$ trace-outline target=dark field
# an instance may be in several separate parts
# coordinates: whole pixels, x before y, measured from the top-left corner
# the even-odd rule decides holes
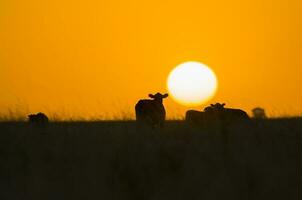
[[[45,127],[37,127],[24,123],[0,123],[0,200],[7,200],[78,200],[88,199],[113,200],[117,199],[142,200],[157,200],[202,199],[209,200],[226,199],[251,200],[302,199],[302,118],[262,120],[226,127],[199,128],[187,125],[180,121],[167,122],[166,127],[162,130],[157,130],[137,128],[134,122],[89,122],[51,123]]]

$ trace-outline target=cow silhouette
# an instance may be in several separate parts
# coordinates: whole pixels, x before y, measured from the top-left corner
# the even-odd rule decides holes
[[[153,99],[145,99],[139,100],[135,106],[136,119],[139,124],[145,124],[149,125],[153,127],[163,127],[165,121],[166,113],[163,103],[163,99],[168,97],[168,96],[167,92],[166,94],[156,93],[155,95],[149,94],[149,97]]]
[[[188,122],[195,124],[204,125],[206,125],[206,119],[207,121],[206,113],[202,111],[192,110],[188,110],[185,115],[185,121]]]
[[[34,124],[41,125],[47,124],[49,120],[47,116],[43,113],[40,112],[36,114],[32,114],[28,115],[28,119],[30,123]]]
[[[229,108],[225,108],[225,103],[215,103],[217,104],[212,104],[204,109],[204,111],[200,111],[192,110],[187,111],[185,119],[187,122],[191,122],[195,124],[205,125],[210,124],[214,122],[220,122],[224,124],[228,124],[228,123],[240,121],[245,119],[249,119],[249,117],[246,112],[240,109]]]
[[[216,118],[220,120],[234,120],[245,119],[249,119],[249,117],[246,112],[240,109],[229,108],[225,108],[225,103],[221,104],[219,103],[215,103],[217,104],[211,104],[211,106],[205,108],[205,112],[211,114]]]

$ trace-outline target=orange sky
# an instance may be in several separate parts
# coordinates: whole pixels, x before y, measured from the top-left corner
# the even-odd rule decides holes
[[[302,69],[302,2],[298,0],[247,0],[211,1],[189,0],[184,1],[166,0],[141,1],[135,0],[126,1],[118,0],[103,1],[97,0],[80,1],[76,0],[12,0],[0,2],[0,112],[16,108],[32,112],[60,113],[61,116],[98,116],[113,117],[133,114],[134,105],[139,98],[147,97],[149,92],[166,91],[166,79],[170,71],[179,63],[190,60],[200,61],[211,67],[217,74],[219,83],[217,94],[211,102],[225,102],[231,107],[239,107],[249,111],[256,106],[263,106],[270,115],[291,115],[302,114],[302,94],[300,90]],[[165,102],[169,118],[179,116],[187,109],[168,98]]]

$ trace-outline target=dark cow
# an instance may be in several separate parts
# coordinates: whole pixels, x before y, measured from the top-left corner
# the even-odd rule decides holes
[[[225,106],[225,103],[221,104],[219,103],[215,103],[217,104],[211,104],[211,106],[205,108],[205,112],[207,113],[211,113],[213,116],[219,120],[236,120],[245,119],[249,119],[249,117],[246,112],[240,109],[227,108],[223,107]]]
[[[149,94],[149,97],[153,99],[147,99],[139,100],[135,107],[136,117],[137,122],[140,124],[146,124],[150,125],[154,127],[158,127],[156,126],[162,127],[164,123],[165,119],[166,113],[163,103],[163,98],[164,98],[168,97],[168,93],[163,95],[160,93],[156,93],[155,95]]]
[[[33,124],[42,125],[47,124],[49,120],[47,116],[43,113],[40,112],[36,114],[32,114],[28,115],[29,122]]]
[[[220,123],[227,124],[231,122],[234,122],[246,119],[249,119],[249,117],[245,111],[238,109],[228,108],[224,108],[225,104],[215,103],[217,104],[212,104],[209,106],[205,108],[203,112],[202,111],[190,110],[186,112],[186,118],[185,118],[187,122],[191,122],[195,124],[204,125],[205,125],[218,122]]]
[[[185,119],[186,121],[192,123],[201,125],[205,125],[206,121],[206,116],[205,112],[193,110],[189,110],[186,112]]]

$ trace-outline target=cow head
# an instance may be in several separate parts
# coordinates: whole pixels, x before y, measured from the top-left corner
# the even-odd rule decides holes
[[[211,104],[211,108],[213,108],[215,110],[219,111],[224,109],[225,103],[219,104],[221,103],[217,103],[215,104]]]
[[[167,93],[162,95],[161,93],[156,93],[155,95],[151,94],[149,94],[149,97],[160,103],[162,103],[162,99],[165,98],[169,97],[168,96],[168,94]]]

